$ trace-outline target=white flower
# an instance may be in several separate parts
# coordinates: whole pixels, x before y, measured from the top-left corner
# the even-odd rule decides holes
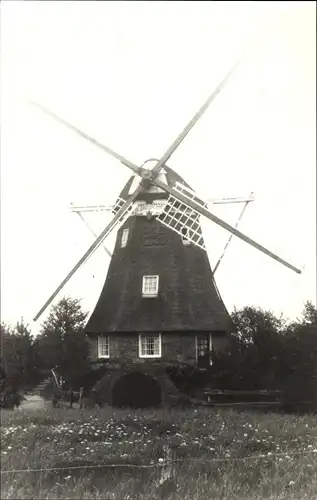
[[[164,461],[164,459],[163,458],[159,458],[158,461],[159,463],[163,463]]]
[[[295,485],[295,481],[290,480],[292,481],[289,482],[289,486]]]
[[[66,475],[65,480],[69,480],[71,478],[70,474],[69,476],[67,476]]]

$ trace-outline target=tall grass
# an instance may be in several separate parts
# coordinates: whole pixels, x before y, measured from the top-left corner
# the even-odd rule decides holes
[[[140,411],[116,410],[109,408],[98,410],[73,410],[1,411],[1,432],[2,498],[59,499],[65,498],[102,499],[150,499],[172,498],[176,500],[221,499],[317,500],[317,424],[315,416],[298,416],[226,410],[204,409]],[[165,445],[169,447],[174,461],[171,479],[161,486],[160,482]],[[5,473],[10,470],[33,469],[53,469],[63,469],[53,471]],[[131,467],[135,465],[153,467]]]

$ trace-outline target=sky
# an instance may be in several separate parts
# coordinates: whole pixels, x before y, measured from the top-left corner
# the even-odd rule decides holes
[[[236,60],[242,56],[241,66],[168,162],[202,198],[239,197],[255,192],[255,201],[249,205],[239,227],[242,232],[304,271],[298,275],[237,238],[233,239],[214,278],[229,312],[236,306],[255,305],[293,319],[301,314],[305,300],[316,300],[316,2],[154,2],[32,2],[7,1],[2,2],[1,23],[1,321],[14,323],[22,317],[36,335],[48,311],[35,324],[32,318],[94,240],[76,213],[69,212],[69,204],[112,204],[130,175],[128,169],[30,104],[29,99],[39,102],[138,165],[151,157],[160,158]],[[101,247],[73,277],[53,303],[66,295],[81,299],[84,308],[91,314],[102,288],[110,261]],[[229,236],[227,232],[210,221],[201,221],[211,266],[215,265]],[[213,205],[211,211],[231,224],[236,224],[242,205]],[[94,213],[86,217],[93,229],[99,233],[110,219],[109,214]],[[105,244],[112,249],[116,238],[112,233]]]

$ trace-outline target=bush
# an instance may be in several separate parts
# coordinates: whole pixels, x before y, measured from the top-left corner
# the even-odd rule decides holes
[[[2,403],[1,407],[5,409],[12,409],[15,407],[19,407],[24,398],[23,397],[20,393],[13,391],[8,393],[7,393]]]

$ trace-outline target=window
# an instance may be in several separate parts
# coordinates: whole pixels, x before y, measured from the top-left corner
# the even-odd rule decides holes
[[[129,231],[129,229],[124,229],[122,233],[121,240],[121,248],[122,248],[126,247],[128,239]]]
[[[155,275],[151,276],[144,276],[143,278],[142,293],[143,297],[157,297],[158,293],[159,280],[159,276],[158,275]]]
[[[197,355],[199,356],[203,356],[208,353],[208,355],[211,349],[211,334],[204,334],[202,335],[198,335],[197,338]]]
[[[196,356],[198,363],[202,366],[207,366],[212,364],[212,362],[210,358],[210,352],[212,349],[212,335],[211,333],[207,333],[205,334],[201,334],[196,336]]]
[[[139,357],[144,358],[154,358],[161,357],[161,333],[157,334],[139,334]]]
[[[109,340],[109,336],[100,335],[99,337],[98,335],[98,358],[108,358],[110,357]]]
[[[190,245],[190,240],[188,238],[188,229],[185,227],[183,227],[181,231],[182,233],[182,241],[185,246],[188,245]]]

